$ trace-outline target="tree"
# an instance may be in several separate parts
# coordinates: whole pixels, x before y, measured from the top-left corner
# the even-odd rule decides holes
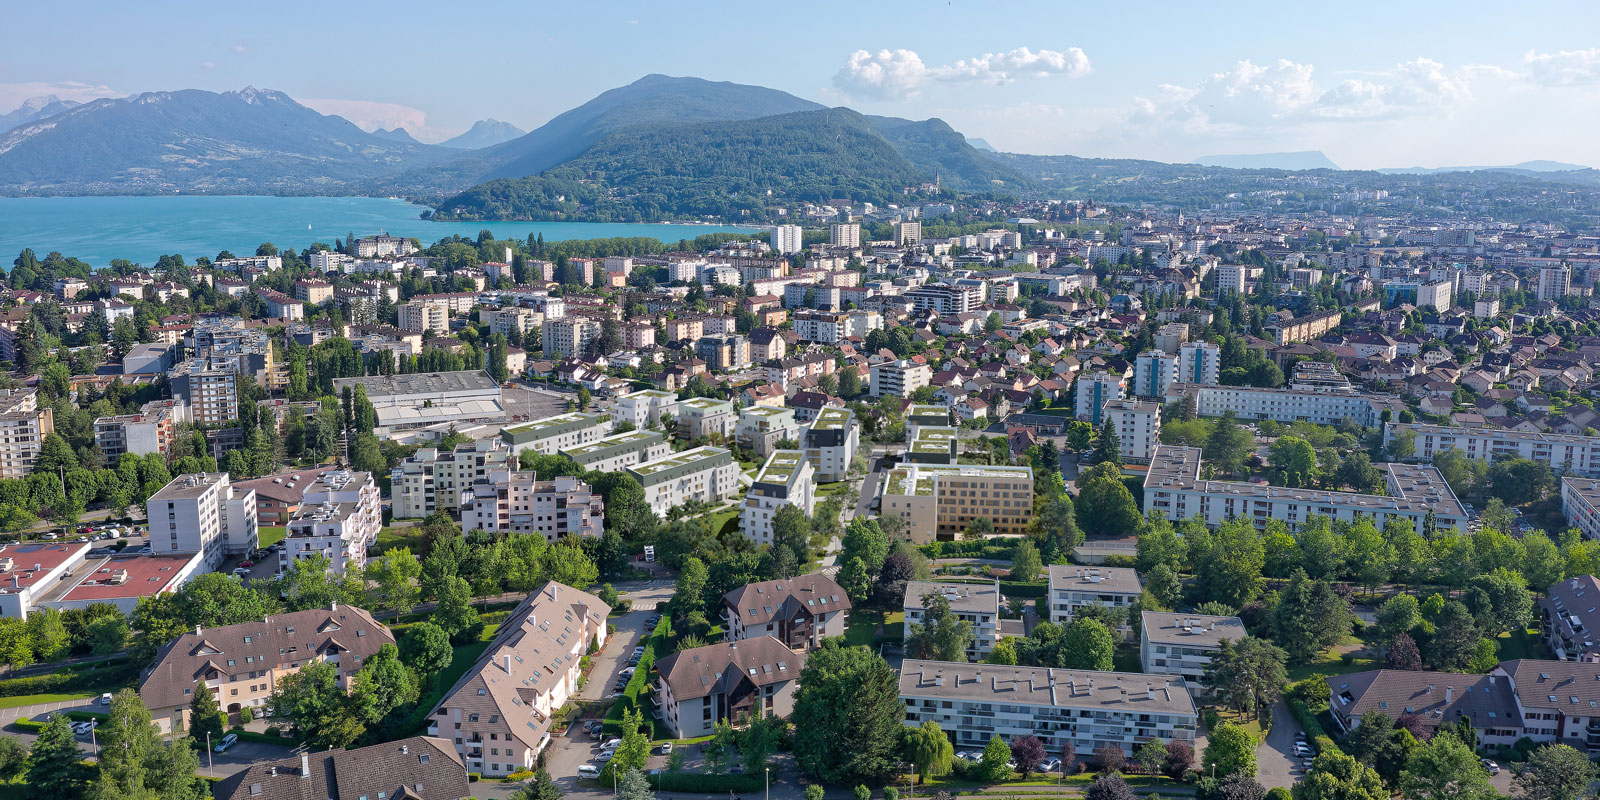
[[[415,702],[420,697],[420,687],[415,673],[401,662],[399,650],[395,644],[384,643],[363,665],[354,677],[353,702],[364,715],[366,724],[375,724],[397,709]]]
[[[1091,534],[1117,536],[1137,535],[1142,527],[1143,519],[1137,504],[1126,486],[1120,479],[1111,477],[1094,477],[1081,487],[1076,503],[1077,521],[1080,527]]]
[[[371,584],[367,590],[368,603],[372,608],[392,610],[397,616],[407,614],[415,607],[420,598],[420,588],[417,582],[421,577],[422,564],[407,546],[388,550],[377,558],[368,562],[364,574],[365,580]]]
[[[400,643],[402,660],[424,677],[431,677],[448,668],[453,659],[453,650],[450,645],[448,633],[431,621],[422,621],[407,629]]]
[[[119,613],[114,615],[98,617],[90,621],[85,628],[85,636],[90,646],[91,652],[97,655],[109,655],[120,651],[126,646],[129,635],[128,620]]]
[[[1475,620],[1464,604],[1454,599],[1445,602],[1434,624],[1435,632],[1428,645],[1428,660],[1433,668],[1448,671],[1459,671],[1465,668],[1472,657],[1481,637]]]
[[[1139,746],[1135,754],[1135,759],[1144,774],[1152,776],[1158,775],[1166,762],[1168,754],[1166,745],[1160,738],[1154,738]]]
[[[972,623],[962,620],[952,611],[949,600],[941,594],[930,593],[922,597],[922,622],[911,624],[906,640],[907,651],[912,657],[944,661],[964,661],[966,650],[971,646],[975,635]]]
[[[864,646],[848,647],[831,638],[809,656],[801,674],[791,720],[794,730],[793,749],[797,763],[808,774],[831,783],[880,780],[894,773],[898,763],[896,751],[905,710],[898,696],[898,678],[887,662]]]
[[[307,557],[296,558],[291,561],[287,570],[276,582],[279,596],[285,598],[285,605],[291,610],[302,610],[316,608],[327,608],[336,603],[353,604],[361,594],[361,582],[355,575],[335,572],[331,567],[331,559],[323,553],[315,553]]]
[[[471,606],[471,590],[466,580],[455,576],[447,581],[440,595],[432,617],[433,621],[449,636],[452,643],[461,644],[475,640],[483,627],[478,611]]]
[[[1109,628],[1098,620],[1080,615],[1067,625],[1063,633],[1062,650],[1065,656],[1064,668],[1103,671],[1112,671],[1115,648],[1115,640]]]
[[[906,733],[905,750],[907,759],[913,764],[920,783],[925,781],[928,776],[942,776],[951,770],[954,747],[937,722],[929,720],[922,723],[920,727],[911,729]]]
[[[881,528],[879,520],[871,520],[855,516],[845,528],[841,541],[840,563],[847,563],[854,558],[861,558],[870,575],[875,575],[883,568],[883,563],[891,548],[892,543],[889,536]]]
[[[511,800],[560,800],[565,794],[556,783],[545,768],[541,767],[536,770],[532,781],[521,786],[516,792],[511,795]]]
[[[1589,787],[1596,774],[1596,768],[1587,755],[1565,744],[1547,744],[1533,751],[1526,764],[1513,779],[1514,785],[1526,800],[1577,800],[1594,796]]]
[[[859,556],[849,560],[839,575],[839,583],[854,603],[862,603],[870,595],[872,587],[872,578],[863,560]]]
[[[639,768],[629,768],[621,775],[615,796],[616,800],[655,800],[655,794],[651,788],[647,778]]]
[[[1126,759],[1125,754],[1120,745],[1108,743],[1094,750],[1094,756],[1101,772],[1106,774],[1117,773],[1123,770]]]
[[[1262,571],[1265,561],[1264,551],[1255,527],[1248,520],[1233,519],[1222,524],[1212,538],[1210,549],[1195,556],[1196,583],[1201,600],[1215,600],[1235,608],[1241,608],[1259,594],[1263,582]],[[1191,541],[1191,554],[1194,546]]]
[[[1270,708],[1281,695],[1287,680],[1285,664],[1287,657],[1284,651],[1267,640],[1247,636],[1234,643],[1224,639],[1207,666],[1201,682],[1237,711],[1261,713]]]
[[[1322,649],[1338,642],[1349,630],[1349,612],[1347,602],[1337,596],[1325,581],[1310,581],[1303,570],[1296,570],[1291,576],[1288,583],[1280,593],[1272,618],[1273,640],[1282,646],[1292,662],[1299,664],[1306,663]]]
[[[982,751],[980,762],[977,770],[982,779],[992,782],[996,782],[1002,780],[1010,774],[1008,763],[1011,757],[1011,752],[1004,739],[995,733]]]
[[[790,549],[797,564],[807,564],[811,561],[810,542],[811,524],[804,511],[792,504],[784,504],[774,515],[772,520],[773,536],[773,548],[782,547]]]
[[[709,574],[704,563],[699,558],[691,556],[684,561],[677,582],[675,592],[671,601],[674,618],[681,619],[694,612],[704,613],[705,607],[704,593]]]
[[[119,800],[123,798],[200,798],[206,794],[195,774],[198,762],[186,741],[162,742],[158,735],[148,710],[133,690],[126,688],[113,697],[107,719],[98,727],[97,734],[101,746],[98,761],[98,776],[90,785],[89,797],[99,800]]]
[[[1452,732],[1442,731],[1413,751],[1400,775],[1399,788],[1409,800],[1489,800],[1499,795],[1490,784],[1488,775],[1480,766],[1476,754]]]
[[[1137,800],[1137,796],[1122,777],[1114,773],[1106,773],[1097,776],[1084,792],[1085,800]]]
[[[1317,464],[1317,452],[1309,442],[1297,436],[1281,436],[1274,441],[1268,452],[1268,464],[1278,473],[1283,485],[1290,487],[1299,487],[1311,485],[1316,480]]]
[[[56,714],[42,729],[29,754],[26,783],[34,790],[32,796],[57,800],[73,800],[83,797],[87,775],[77,743],[68,719],[64,714]]]
[[[1399,594],[1386,601],[1379,607],[1377,615],[1377,624],[1382,640],[1387,641],[1412,630],[1420,620],[1418,602],[1414,596],[1406,594]]]
[[[338,682],[337,670],[331,663],[319,661],[309,664],[300,670],[281,679],[270,701],[276,713],[290,719],[295,733],[316,749],[335,749],[347,747],[355,742],[365,730],[362,713]]]
[[[1024,734],[1013,738],[1010,744],[1010,753],[1012,761],[1017,765],[1017,770],[1021,772],[1024,780],[1043,763],[1046,757],[1046,752],[1042,741],[1030,734]]]
[[[614,770],[640,770],[646,765],[649,753],[649,737],[643,732],[647,729],[642,710],[636,708],[631,708],[624,711],[621,727],[622,734],[621,741],[609,766]]]
[[[1216,775],[1224,777],[1235,774],[1242,774],[1253,777],[1256,772],[1256,751],[1257,743],[1250,733],[1241,726],[1230,722],[1224,722],[1212,729],[1204,754],[1202,771],[1209,773],[1214,769]]]
[[[1533,601],[1525,579],[1522,575],[1505,567],[1499,567],[1488,573],[1471,579],[1466,595],[1466,605],[1474,615],[1482,632],[1490,636],[1509,631],[1525,630],[1532,617]]]
[[[1011,579],[1015,581],[1031,582],[1037,579],[1042,568],[1039,552],[1031,541],[1022,541],[1017,544],[1013,554],[1011,573]]]
[[[1167,755],[1162,767],[1163,774],[1175,781],[1180,780],[1193,768],[1194,760],[1194,748],[1188,741],[1174,740],[1167,745]]]
[[[1247,430],[1237,424],[1230,409],[1214,426],[1202,450],[1203,457],[1214,464],[1221,471],[1228,474],[1237,474],[1242,472],[1246,456],[1255,448],[1254,436]]]
[[[1107,419],[1100,432],[1092,458],[1095,464],[1110,464],[1121,467],[1122,463],[1122,457],[1120,447],[1120,440],[1114,424],[1111,420]]]
[[[1423,660],[1419,649],[1415,641],[1409,634],[1401,633],[1391,638],[1386,657],[1386,664],[1390,669],[1415,671],[1423,669]]]
[[[1336,749],[1327,749],[1318,755],[1306,775],[1292,787],[1292,800],[1389,800],[1391,792],[1386,789],[1378,773],[1366,765]]]
[[[220,740],[227,725],[227,715],[222,711],[214,693],[204,682],[200,681],[196,685],[191,702],[189,730],[191,736],[198,742],[206,742],[209,734],[212,741]]]
[[[755,711],[756,716],[748,725],[741,735],[739,748],[746,774],[756,774],[766,767],[769,759],[777,750],[784,737],[788,722],[776,716],[763,713],[758,706]]]

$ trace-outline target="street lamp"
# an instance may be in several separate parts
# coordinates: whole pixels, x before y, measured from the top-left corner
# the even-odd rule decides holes
[[[206,735],[206,748],[208,756],[208,772],[214,778],[214,751],[211,745],[211,735],[209,730]]]
[[[766,794],[766,800],[770,800],[770,767],[764,767]]]

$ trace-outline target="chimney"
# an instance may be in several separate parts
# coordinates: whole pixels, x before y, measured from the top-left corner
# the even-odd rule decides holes
[[[337,601],[330,603],[330,611],[336,612],[338,608]]]
[[[400,754],[408,754],[408,745],[402,744],[400,747]]]
[[[1445,691],[1445,701],[1448,705],[1448,703],[1452,702],[1453,691],[1453,687],[1446,686]]]
[[[202,628],[198,624],[195,628],[195,635],[202,635]]]
[[[307,778],[310,776],[309,757],[308,753],[302,752],[301,755],[301,761],[300,774],[302,778]]]
[[[502,656],[505,671],[508,675],[512,673],[512,669],[511,665],[512,661],[512,657],[509,653]]]

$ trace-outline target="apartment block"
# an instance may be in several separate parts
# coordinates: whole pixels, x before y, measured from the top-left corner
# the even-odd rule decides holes
[[[442,336],[449,334],[450,310],[445,304],[416,300],[412,300],[397,307],[398,325],[401,329]]]
[[[732,437],[738,418],[732,402],[702,397],[680,400],[677,405],[677,424],[679,435],[689,440],[696,440],[716,434],[726,438]]]
[[[1211,658],[1219,651],[1223,641],[1236,642],[1248,635],[1239,617],[1144,611],[1140,621],[1140,653],[1142,672],[1180,675],[1198,687]]]
[[[253,490],[237,490],[231,483],[228,473],[191,473],[177,476],[146,501],[150,548],[153,553],[169,555],[202,553],[209,571],[217,570],[228,555],[250,554],[259,544],[255,494]]]
[[[984,290],[978,286],[958,286],[942,283],[935,283],[907,291],[903,296],[912,302],[917,311],[933,310],[942,316],[973,312],[983,303]]]
[[[1247,268],[1243,265],[1218,264],[1213,271],[1217,278],[1216,293],[1219,298],[1227,294],[1241,295],[1245,293]]]
[[[405,459],[391,473],[392,517],[399,519],[425,517],[439,510],[451,511],[457,508],[463,491],[475,483],[486,480],[494,470],[515,470],[519,464],[518,456],[500,440],[490,438],[457,445],[453,450],[441,452],[438,448],[421,448]]]
[[[1265,331],[1275,344],[1280,346],[1300,342],[1312,341],[1338,328],[1342,321],[1342,312],[1338,310],[1329,310],[1272,324],[1265,327]],[[1186,373],[1182,381],[1196,383],[1214,383],[1215,381],[1195,381]]]
[[[1129,389],[1131,394],[1138,397],[1162,397],[1178,378],[1179,357],[1175,354],[1168,354],[1155,349],[1138,355]]]
[[[935,721],[953,738],[955,749],[981,751],[995,734],[1007,741],[1028,734],[1042,739],[1047,753],[1059,753],[1067,743],[1086,756],[1102,746],[1115,745],[1130,759],[1138,746],[1153,738],[1194,744],[1199,718],[1188,684],[1181,676],[1106,672],[929,661],[907,659],[900,669],[899,694],[906,707],[905,726],[916,727],[927,721]]]
[[[1270,518],[1284,521],[1293,529],[1314,515],[1347,521],[1369,519],[1381,530],[1389,519],[1404,519],[1414,524],[1421,533],[1430,512],[1438,528],[1464,527],[1468,519],[1461,504],[1436,468],[1426,465],[1386,463],[1376,465],[1384,473],[1386,495],[1280,487],[1251,483],[1201,479],[1201,454],[1199,448],[1158,445],[1144,483],[1144,513],[1158,512],[1174,521],[1198,516],[1211,528],[1233,518],[1247,519],[1262,527]]]
[[[1177,379],[1183,382],[1197,384],[1217,384],[1220,372],[1220,348],[1208,342],[1187,342],[1177,348],[1178,361]]]
[[[1288,423],[1303,420],[1320,424],[1335,425],[1347,418],[1368,428],[1380,424],[1382,411],[1389,410],[1396,416],[1404,406],[1396,397],[1336,389],[1322,390],[1299,388],[1274,389],[1241,386],[1178,384],[1173,385],[1166,398],[1167,403],[1179,401],[1186,395],[1194,398],[1197,416],[1219,417],[1231,410],[1240,421],[1267,420]]]
[[[114,465],[125,452],[140,455],[155,453],[165,454],[172,439],[172,431],[177,404],[173,401],[152,401],[141,408],[140,413],[96,418],[94,425],[95,440],[108,464]],[[0,416],[0,426],[4,418]]]
[[[835,247],[841,247],[856,248],[861,246],[861,231],[859,223],[837,223],[830,226],[829,245]]]
[[[496,636],[476,662],[458,679],[428,716],[427,735],[451,739],[470,771],[489,776],[503,776],[533,768],[541,751],[550,743],[553,718],[577,694],[583,659],[592,646],[597,650],[605,645],[610,607],[593,595],[553,581],[524,599],[496,631]]]
[[[613,424],[610,416],[598,413],[571,412],[502,428],[499,438],[516,456],[527,449],[545,455],[554,454],[563,449],[576,447],[596,442],[609,433]]]
[[[781,441],[787,439],[799,442],[799,426],[796,421],[793,409],[768,406],[750,406],[740,410],[733,438],[742,447],[747,448],[759,456],[765,457],[777,450]]]
[[[378,486],[372,473],[337,470],[323,473],[305,487],[299,508],[289,522],[283,550],[278,557],[278,573],[285,574],[294,561],[307,559],[319,554],[328,557],[330,575],[357,574],[366,565],[368,549],[375,543],[382,526],[382,500]]]
[[[917,426],[913,428],[907,427],[907,443],[903,461],[913,464],[958,465],[958,449],[959,445],[957,429],[951,427]]]
[[[553,319],[548,318],[543,322],[541,336],[541,345],[546,357],[554,359],[583,356],[587,351],[591,343],[600,336],[602,324],[597,320],[581,316],[572,316]]]
[[[664,457],[672,451],[666,434],[658,431],[632,430],[603,437],[588,444],[560,449],[560,453],[569,457],[583,469],[606,472],[615,472],[627,467]]]
[[[509,336],[514,333],[520,337],[537,331],[542,333],[542,324],[545,318],[543,313],[530,309],[513,307],[483,312],[484,321],[489,325],[492,334],[497,333]]]
[[[796,506],[809,518],[813,514],[815,484],[813,480],[813,469],[802,452],[794,450],[778,450],[771,453],[751,484],[740,507],[740,529],[744,536],[757,544],[772,544],[774,540],[773,520],[777,512],[785,506]]]
[[[1566,267],[1546,267],[1539,270],[1536,288],[1536,299],[1542,301],[1558,301],[1570,292],[1571,270]]]
[[[0,397],[0,478],[22,478],[31,474],[44,437],[53,432],[53,409],[49,406],[39,407],[37,400],[37,390],[9,391]]]
[[[678,396],[674,393],[660,390],[640,390],[616,397],[611,414],[616,424],[631,423],[636,428],[643,429],[660,423],[663,415],[676,415],[677,411]]]
[[[914,434],[917,429],[924,426],[944,428],[951,427],[951,412],[947,406],[935,404],[912,404],[907,407],[904,414],[904,423],[908,436]]]
[[[770,245],[775,252],[785,255],[798,252],[802,249],[802,228],[797,225],[776,225],[770,233]]]
[[[572,476],[559,476],[551,480],[539,481],[533,471],[494,470],[484,482],[476,483],[462,491],[460,510],[463,531],[483,530],[493,533],[536,533],[553,543],[569,535],[598,539],[604,532],[604,501],[587,483]]]
[[[869,378],[870,394],[879,397],[889,396],[903,398],[909,397],[919,388],[930,385],[932,370],[930,365],[907,359],[875,364],[870,367]]]
[[[1119,399],[1107,402],[1102,409],[1103,422],[1113,425],[1119,439],[1121,455],[1124,460],[1135,463],[1148,463],[1159,440],[1161,403],[1150,400]]]
[[[1543,464],[1564,475],[1583,477],[1600,477],[1600,437],[1551,433],[1516,431],[1497,428],[1470,428],[1419,423],[1387,423],[1384,427],[1385,446],[1399,433],[1408,432],[1413,435],[1414,460],[1430,463],[1435,455],[1453,449],[1474,460],[1529,459]]]
[[[1562,477],[1560,491],[1562,513],[1570,525],[1581,531],[1585,538],[1593,539],[1600,538],[1600,480],[1592,478],[1572,477]]]
[[[740,727],[756,717],[786,717],[793,711],[795,690],[807,656],[802,652],[796,652],[774,637],[763,636],[677,651],[656,662],[656,690],[662,712],[662,720],[678,739],[711,735],[717,722],[725,719]]]
[[[1078,420],[1087,421],[1096,426],[1103,424],[1103,407],[1108,401],[1121,399],[1126,396],[1127,381],[1124,375],[1103,371],[1098,371],[1091,374],[1082,376],[1078,379],[1075,408]]]
[[[1085,567],[1059,564],[1048,566],[1049,619],[1053,622],[1061,623],[1070,622],[1081,608],[1092,605],[1115,609],[1125,609],[1134,605],[1142,594],[1142,584],[1135,570],[1128,568],[1106,567]]]
[[[1024,535],[1032,513],[1033,477],[1031,466],[940,465],[905,464],[891,471],[884,481],[880,501],[882,515],[899,516],[907,522],[906,536],[915,544],[926,544],[936,540],[948,541],[961,539],[971,521],[981,517],[991,521],[997,533],[1004,535]]]
[[[820,647],[823,640],[845,634],[852,604],[845,592],[830,576],[819,572],[784,579],[752,583],[726,593],[722,599],[722,614],[728,641],[738,641],[772,635],[794,651],[808,651]]]
[[[170,386],[174,398],[182,401],[187,409],[185,415],[189,421],[207,425],[219,425],[237,420],[239,401],[236,370],[221,364],[213,364],[209,359],[194,359],[177,365],[169,375]]]
[[[819,482],[833,482],[845,480],[858,451],[859,441],[859,424],[848,409],[830,406],[821,409],[804,431],[801,443]]]
[[[944,599],[958,618],[972,625],[974,637],[966,652],[969,660],[979,661],[989,654],[1003,636],[1025,636],[1022,619],[1005,620],[1002,615],[1004,600],[999,590],[998,582],[987,583],[908,581],[902,605],[904,614],[903,635],[909,640],[913,626],[925,623],[924,604],[928,598],[939,597]]]
[[[884,319],[880,312],[873,310],[850,310],[846,311],[803,311],[795,314],[793,320],[795,334],[803,340],[833,345],[850,338],[865,338],[871,331],[884,329]]]
[[[708,369],[723,372],[743,369],[751,365],[749,340],[745,336],[735,333],[706,335],[695,342],[695,352],[697,357],[705,361]]]
[[[647,502],[657,515],[665,517],[672,508],[691,500],[713,503],[732,497],[738,490],[740,470],[730,451],[722,448],[704,446],[671,455],[626,469],[644,488]]]

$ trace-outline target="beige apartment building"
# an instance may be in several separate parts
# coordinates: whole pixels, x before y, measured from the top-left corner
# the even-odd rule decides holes
[[[452,451],[441,452],[436,448],[420,448],[391,472],[392,513],[394,518],[421,518],[440,510],[450,511],[457,508],[463,491],[478,481],[486,480],[490,472],[497,470],[515,470],[518,466],[518,456],[499,440],[491,438],[458,445]]]
[[[53,432],[53,409],[48,406],[40,408],[37,403],[37,390],[27,390],[0,397],[0,414],[0,478],[21,478],[31,474],[44,437]]]
[[[884,483],[880,499],[882,516],[899,516],[907,522],[907,535],[914,543],[924,544],[937,540],[955,540],[961,538],[971,521],[980,517],[989,519],[999,535],[1024,535],[1032,513],[1033,476],[1031,466],[1010,466],[904,464],[890,472]]]
[[[490,473],[486,482],[473,484],[462,493],[460,510],[463,531],[538,533],[551,543],[569,535],[597,539],[603,534],[604,504],[600,495],[592,491],[589,484],[572,476],[559,476],[552,480],[539,481],[533,471],[496,470]]]

